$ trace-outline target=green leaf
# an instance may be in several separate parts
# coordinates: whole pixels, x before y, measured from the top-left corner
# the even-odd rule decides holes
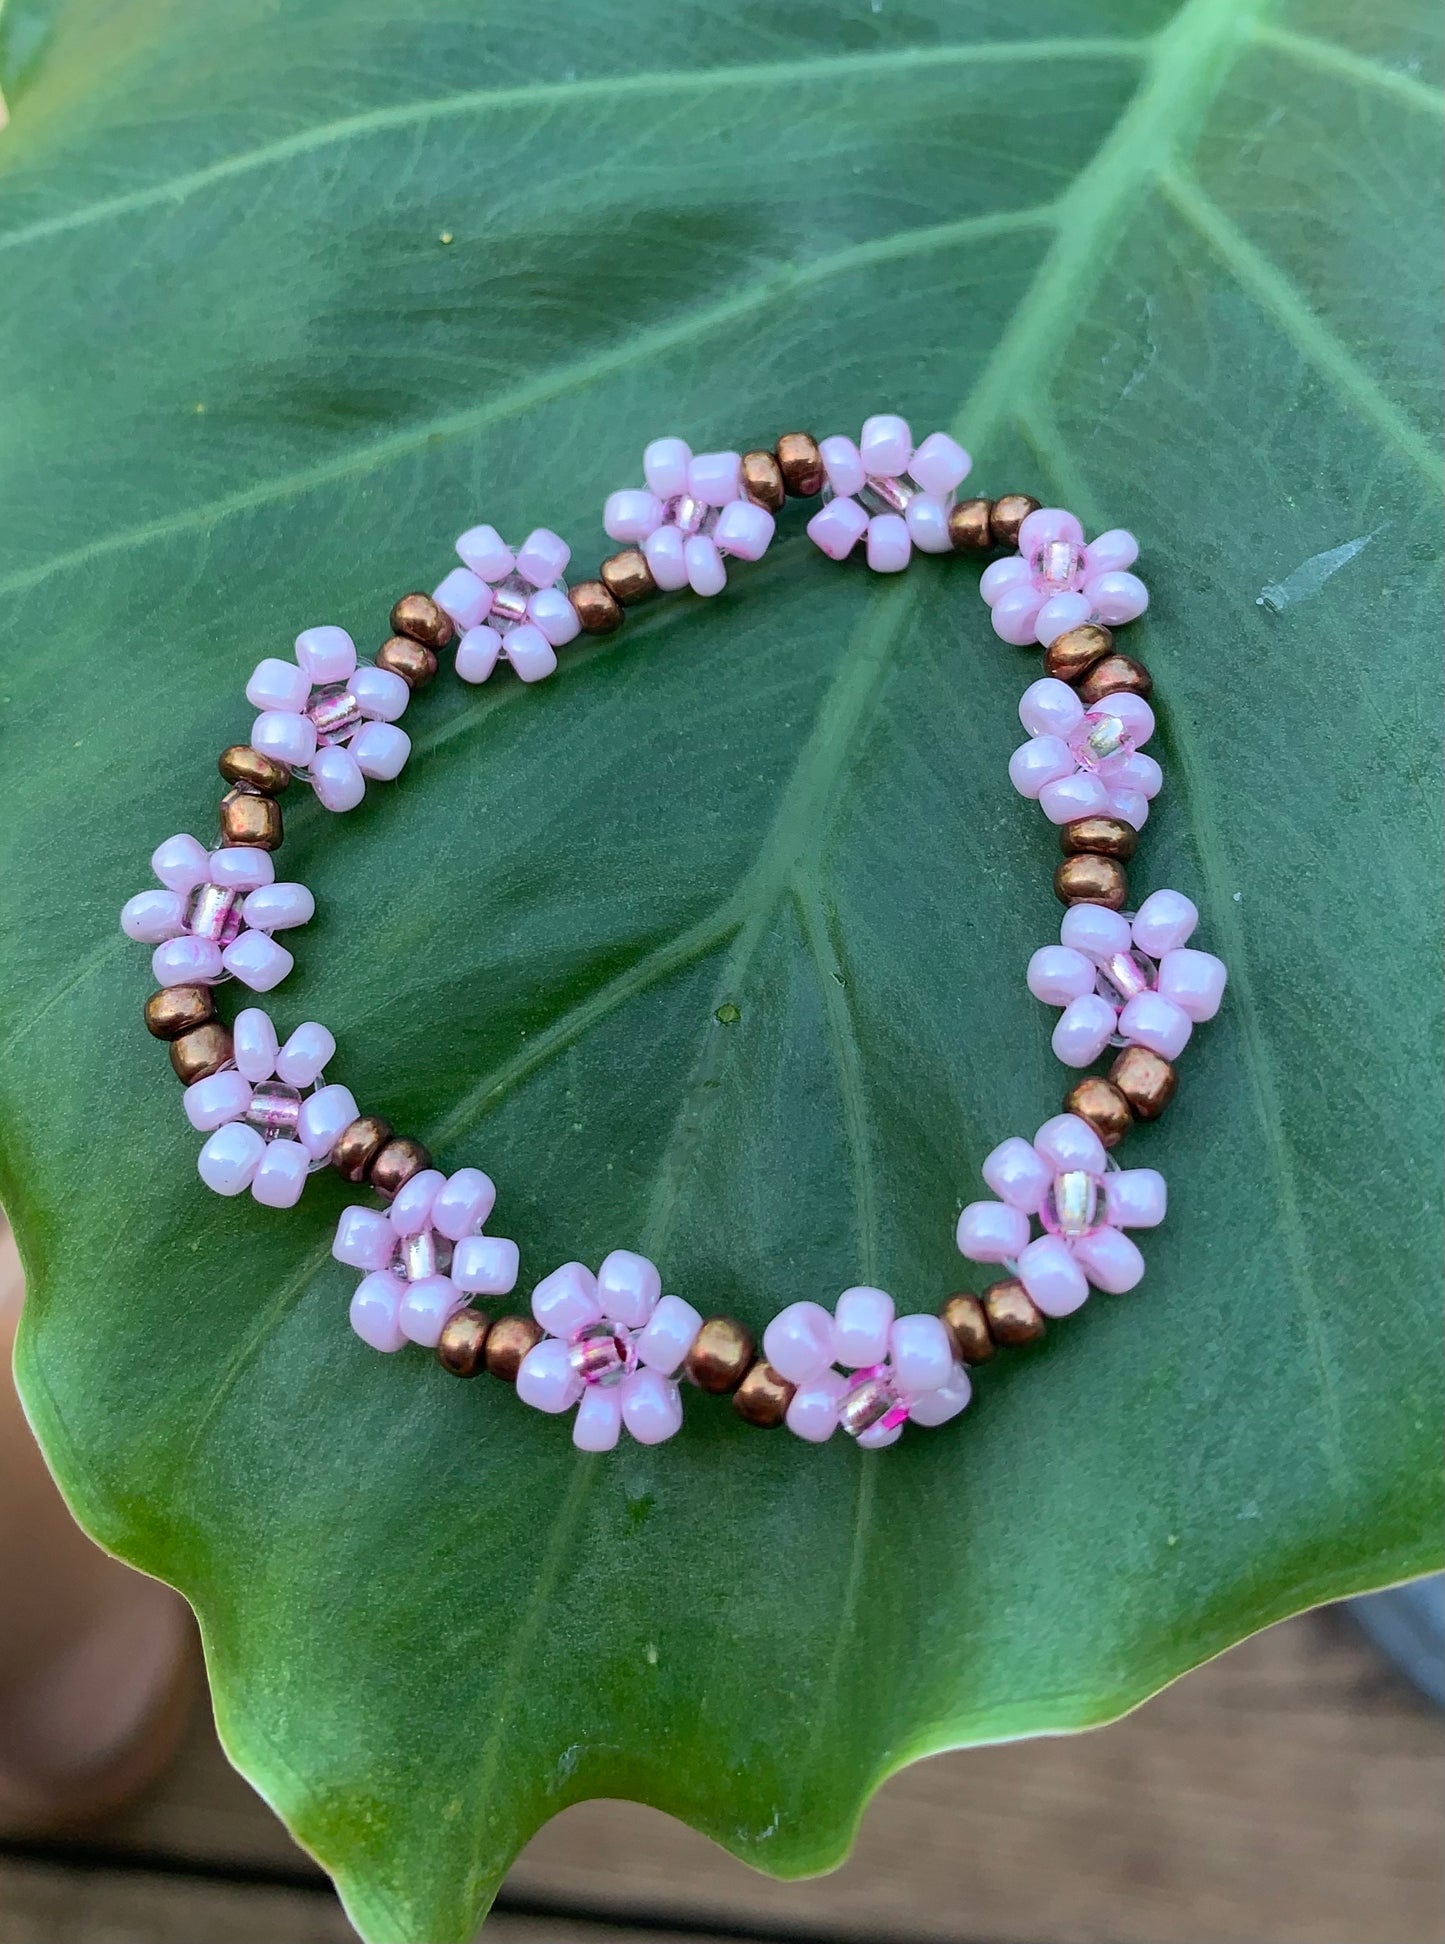
[[[739,7],[359,4],[11,4],[0,60],[13,117],[0,142],[0,586],[7,598],[1,1183],[31,1275],[20,1376],[44,1448],[87,1528],[196,1603],[227,1748],[329,1870],[371,1940],[464,1939],[527,1834],[567,1802],[604,1793],[652,1801],[781,1875],[833,1864],[879,1778],[930,1749],[1102,1721],[1277,1615],[1431,1566],[1439,1556],[1436,1003],[1438,913],[1436,293],[1437,10],[1416,1],[919,0]],[[1167,786],[1134,876],[1190,892],[1233,976],[1226,1012],[1189,1047],[1179,1102],[1130,1145],[1175,1191],[1137,1296],[1107,1298],[985,1374],[966,1419],[879,1458],[754,1434],[700,1396],[672,1445],[591,1460],[499,1386],[368,1353],[345,1326],[351,1276],[327,1258],[343,1185],[321,1176],[290,1217],[205,1194],[162,1050],[140,1030],[148,966],[114,926],[158,839],[211,817],[214,751],[246,732],[245,675],[304,624],[335,619],[373,644],[395,593],[439,576],[463,525],[556,523],[585,567],[601,552],[600,504],[658,432],[745,447],[799,424],[827,434],[890,406],[971,445],[979,491],[1033,490],[1140,533],[1154,604],[1129,641],[1158,677]],[[1054,1110],[1062,1080],[1021,968],[1056,931],[1050,832],[1004,776],[1028,661],[992,639],[966,563],[924,559],[897,581],[817,556],[792,512],[771,554],[714,601],[659,604],[537,689],[440,681],[413,708],[414,761],[343,821],[288,799],[286,863],[320,902],[275,1013],[334,1025],[346,1081],[453,1165],[486,1165],[530,1280],[563,1259],[641,1246],[692,1301],[748,1319],[863,1278],[927,1307],[963,1279],[951,1227],[989,1146]]]

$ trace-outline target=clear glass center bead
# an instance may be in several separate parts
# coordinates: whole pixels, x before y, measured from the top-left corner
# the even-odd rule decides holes
[[[1132,755],[1135,746],[1121,719],[1103,710],[1095,710],[1087,713],[1069,737],[1069,745],[1077,760],[1088,770],[1094,770],[1111,757]]]
[[[343,741],[353,733],[362,721],[361,710],[355,698],[344,683],[325,685],[316,691],[304,712],[315,728],[319,746],[330,746]]]
[[[259,1083],[253,1090],[251,1102],[243,1118],[245,1122],[262,1133],[266,1139],[295,1138],[301,1104],[301,1093],[295,1088],[275,1080]]]
[[[1045,1198],[1041,1213],[1042,1224],[1051,1233],[1070,1239],[1084,1236],[1098,1226],[1103,1185],[1099,1177],[1081,1170],[1071,1170],[1056,1175]]]
[[[1081,584],[1084,564],[1083,551],[1067,540],[1050,540],[1042,543],[1034,552],[1030,565],[1031,578],[1036,589],[1048,595],[1077,590]]]
[[[534,589],[518,573],[512,573],[493,590],[491,609],[486,618],[489,625],[504,633],[526,619],[528,601]]]
[[[902,513],[919,490],[909,479],[884,476],[870,476],[855,496],[859,504],[872,515],[887,513]]]
[[[234,890],[210,884],[203,884],[197,888],[192,897],[186,917],[187,928],[192,935],[213,941],[223,948],[230,944],[239,936],[243,923],[243,895]]]
[[[851,1387],[840,1402],[837,1421],[847,1434],[854,1437],[877,1425],[890,1429],[905,1422],[908,1414],[908,1402],[901,1396],[889,1365],[881,1364],[860,1369],[854,1373]]]
[[[686,537],[710,531],[717,521],[719,509],[713,508],[688,493],[682,493],[665,504],[665,523],[675,527]]]
[[[1157,978],[1157,967],[1154,961],[1136,949],[1112,955],[1099,964],[1095,984],[1097,995],[1120,1008],[1137,995],[1154,988]]]
[[[452,1245],[447,1239],[429,1229],[399,1241],[392,1264],[395,1273],[410,1283],[437,1274],[445,1274],[451,1265]]]
[[[637,1358],[631,1334],[627,1330],[608,1321],[600,1321],[577,1331],[569,1341],[568,1356],[572,1369],[586,1384],[611,1387],[620,1383],[637,1368]]]

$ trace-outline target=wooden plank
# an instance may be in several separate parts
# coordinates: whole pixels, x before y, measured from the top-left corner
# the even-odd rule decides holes
[[[792,1885],[760,1877],[678,1823],[637,1805],[591,1802],[566,1811],[538,1834],[517,1863],[504,1895],[542,1906],[641,1919],[886,1940],[1016,1939],[1052,1944],[1431,1944],[1440,1937],[1439,1860],[1445,1793],[1440,1716],[1395,1678],[1341,1615],[1320,1613],[1275,1628],[1187,1678],[1123,1722],[1091,1734],[943,1755],[894,1777],[871,1806],[852,1860],[832,1876]],[[229,1769],[203,1722],[173,1772],[150,1800],[84,1834],[85,1843],[149,1855],[303,1869],[308,1867],[262,1804]]]

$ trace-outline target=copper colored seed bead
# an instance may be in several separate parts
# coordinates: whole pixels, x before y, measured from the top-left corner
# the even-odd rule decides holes
[[[1058,635],[1045,651],[1043,667],[1047,675],[1068,683],[1076,683],[1101,659],[1111,654],[1115,642],[1112,633],[1107,627],[1094,623],[1083,623]]]
[[[622,626],[624,618],[622,607],[601,580],[584,580],[568,588],[568,596],[584,632],[595,635],[609,634]]]
[[[993,534],[991,521],[992,505],[987,499],[974,498],[956,503],[950,508],[948,518],[948,531],[953,548],[958,551],[979,553],[989,551],[993,545]]]
[[[741,473],[744,495],[755,503],[775,514],[783,505],[787,494],[780,465],[773,453],[762,450],[753,450],[742,454]]]
[[[616,601],[624,607],[636,604],[657,590],[657,585],[641,548],[630,547],[622,550],[602,562],[599,572],[603,584]]]
[[[1092,853],[1126,862],[1133,856],[1137,848],[1138,832],[1124,820],[1101,816],[1094,816],[1080,819],[1060,827],[1060,846],[1066,855]]]
[[[147,1029],[157,1039],[171,1040],[215,1018],[216,1014],[214,994],[210,987],[197,985],[178,985],[157,990],[145,1001],[144,1016]]]
[[[393,1132],[390,1122],[379,1116],[362,1116],[351,1122],[338,1138],[331,1153],[331,1166],[348,1181],[360,1183],[366,1180],[373,1160],[391,1138]]]
[[[996,1343],[1007,1346],[1017,1346],[1037,1340],[1045,1334],[1045,1320],[1019,1280],[1009,1279],[991,1285],[984,1293],[982,1301],[992,1335]]]
[[[419,689],[429,683],[437,674],[438,662],[436,653],[425,644],[403,635],[394,635],[381,645],[375,656],[376,665],[401,676],[411,690]]]
[[[1028,495],[1014,494],[1004,496],[994,501],[991,508],[990,520],[993,542],[996,546],[1013,548],[1017,546],[1019,529],[1024,519],[1040,507],[1040,502]]]
[[[1152,676],[1142,664],[1127,655],[1110,654],[1094,664],[1077,686],[1079,695],[1086,707],[1091,707],[1109,694],[1125,692],[1135,694],[1146,700],[1153,692]]]
[[[242,788],[235,788],[226,794],[221,801],[219,818],[221,835],[225,844],[275,850],[282,843],[283,829],[280,807],[273,797]]]
[[[1083,1119],[1094,1129],[1106,1149],[1116,1147],[1133,1122],[1128,1100],[1112,1082],[1102,1076],[1092,1075],[1079,1080],[1064,1096],[1063,1111]]]
[[[372,1161],[368,1177],[371,1185],[378,1193],[390,1200],[414,1175],[431,1166],[431,1153],[422,1143],[408,1137],[394,1137],[385,1143]]]
[[[968,1365],[981,1364],[993,1356],[995,1347],[989,1331],[987,1319],[982,1303],[973,1294],[959,1293],[948,1297],[940,1311],[941,1319],[949,1331],[961,1361]]]
[[[1124,1048],[1111,1068],[1109,1078],[1128,1102],[1136,1118],[1145,1121],[1152,1121],[1161,1115],[1173,1097],[1177,1086],[1177,1072],[1170,1062],[1148,1049],[1136,1045]]]
[[[390,612],[390,625],[394,634],[408,637],[435,651],[449,645],[455,631],[451,617],[428,595],[418,591],[401,596]]]
[[[724,1394],[736,1389],[754,1361],[755,1347],[752,1335],[743,1325],[730,1318],[720,1316],[706,1319],[685,1359],[685,1372],[701,1390],[714,1394]]]
[[[787,495],[797,498],[813,497],[821,493],[825,480],[825,472],[819,447],[814,438],[806,433],[796,432],[782,435],[777,441],[775,452]]]
[[[188,1086],[219,1071],[234,1059],[231,1029],[215,1019],[195,1027],[171,1040],[169,1050],[172,1068],[184,1085]]]
[[[218,770],[228,782],[247,786],[264,794],[275,795],[286,789],[291,779],[290,766],[245,745],[235,745],[224,750],[218,759]]]
[[[476,1376],[485,1366],[484,1352],[491,1325],[488,1317],[471,1308],[463,1308],[452,1315],[443,1326],[436,1348],[437,1361],[447,1370],[458,1377],[469,1378]]]
[[[1053,883],[1055,894],[1062,903],[1070,906],[1082,903],[1101,905],[1112,910],[1121,910],[1126,902],[1128,890],[1127,875],[1122,864],[1111,856],[1086,853],[1067,856],[1054,868]]]
[[[515,1384],[518,1369],[527,1352],[541,1341],[545,1333],[532,1317],[523,1315],[505,1315],[492,1322],[485,1344],[484,1359],[488,1372],[502,1381]]]
[[[786,1380],[766,1361],[760,1359],[753,1363],[733,1394],[733,1408],[744,1421],[759,1428],[775,1428],[783,1423],[796,1387]]]

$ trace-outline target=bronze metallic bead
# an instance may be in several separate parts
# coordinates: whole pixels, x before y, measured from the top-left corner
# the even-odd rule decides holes
[[[171,1040],[215,1018],[216,1014],[214,991],[208,986],[190,984],[163,988],[151,994],[145,1003],[144,1016],[147,1029],[153,1036],[163,1040]]]
[[[753,1336],[742,1324],[727,1316],[710,1317],[704,1322],[685,1360],[684,1371],[700,1389],[715,1395],[735,1391],[754,1361],[755,1349]]]
[[[509,1313],[498,1318],[491,1325],[484,1348],[485,1365],[490,1374],[505,1382],[515,1383],[518,1369],[524,1357],[546,1334],[531,1316]]]
[[[436,652],[424,643],[403,635],[394,635],[384,642],[376,651],[375,664],[401,676],[411,690],[419,689],[429,683],[437,674],[438,662]]]
[[[213,1019],[189,1030],[172,1039],[169,1048],[171,1065],[179,1080],[187,1086],[216,1073],[233,1061],[234,1055],[231,1029],[218,1020]]]
[[[1068,1090],[1063,1101],[1063,1111],[1083,1119],[1094,1129],[1106,1149],[1115,1147],[1133,1123],[1128,1100],[1110,1080],[1098,1075],[1090,1075],[1079,1080]]]
[[[1122,910],[1127,898],[1128,882],[1124,866],[1112,856],[1090,853],[1065,856],[1056,867],[1053,876],[1054,893],[1062,903],[1070,906],[1083,903],[1102,905],[1112,910]]]
[[[819,446],[812,436],[806,433],[796,432],[782,435],[776,443],[775,452],[787,494],[797,498],[813,497],[821,493],[825,480],[825,472]]]
[[[370,1185],[380,1194],[390,1200],[415,1174],[430,1167],[432,1158],[428,1149],[420,1142],[408,1137],[394,1137],[385,1143],[372,1161],[368,1177]]]
[[[760,1428],[775,1428],[783,1423],[796,1387],[787,1381],[766,1361],[760,1359],[753,1363],[733,1394],[733,1408],[744,1421]]]
[[[622,607],[602,581],[593,579],[581,581],[569,587],[568,596],[584,632],[595,635],[606,635],[621,627],[624,619]]]
[[[1058,635],[1045,651],[1043,666],[1046,675],[1070,683],[1078,682],[1095,663],[1112,653],[1114,642],[1112,631],[1100,624],[1085,622]]]
[[[257,847],[269,851],[275,850],[282,843],[283,829],[280,806],[272,796],[238,787],[226,793],[220,804],[219,821],[223,842],[228,845]]]
[[[361,1183],[368,1179],[370,1167],[376,1156],[392,1137],[393,1127],[384,1117],[367,1115],[353,1120],[342,1132],[332,1149],[331,1164],[348,1182]]]
[[[611,595],[623,607],[634,605],[657,591],[657,585],[645,556],[639,547],[628,547],[604,560],[599,569],[600,578]]]
[[[1138,831],[1124,820],[1096,814],[1061,826],[1059,831],[1060,845],[1066,855],[1093,853],[1127,862],[1137,850]]]
[[[762,450],[752,450],[742,454],[741,471],[743,490],[746,497],[774,514],[783,506],[786,496],[785,483],[780,465],[773,453]]]
[[[1147,699],[1153,691],[1153,679],[1146,667],[1131,657],[1120,654],[1110,654],[1094,664],[1077,686],[1078,692],[1086,707],[1092,707],[1110,693],[1131,693]]]
[[[991,520],[992,504],[988,499],[975,498],[955,503],[948,511],[948,531],[953,548],[957,551],[979,553],[990,551],[994,543]]]
[[[235,745],[224,750],[218,760],[218,770],[228,782],[247,786],[264,794],[275,795],[285,790],[291,779],[291,770],[287,764],[245,745]]]
[[[455,1312],[444,1324],[436,1348],[437,1361],[447,1370],[458,1377],[470,1378],[479,1374],[485,1366],[484,1353],[491,1325],[489,1318],[475,1309],[464,1308]]]
[[[989,1331],[985,1310],[977,1297],[967,1293],[956,1293],[946,1300],[939,1313],[953,1340],[958,1356],[965,1365],[976,1365],[985,1362],[994,1354],[995,1346]]]
[[[1045,1319],[1019,1280],[1009,1279],[992,1284],[983,1294],[982,1302],[994,1341],[1003,1346],[1019,1346],[1036,1340],[1045,1334]]]
[[[1000,547],[1017,548],[1019,527],[1027,516],[1040,508],[1040,501],[1022,493],[1001,496],[992,503],[990,521],[993,544]]]
[[[402,596],[394,605],[390,614],[390,625],[394,634],[408,637],[435,651],[445,647],[453,640],[455,630],[451,618],[427,593],[413,592]]]
[[[1177,1073],[1171,1063],[1147,1048],[1132,1044],[1122,1051],[1110,1070],[1109,1078],[1128,1102],[1136,1118],[1145,1121],[1152,1121],[1161,1115],[1173,1097],[1177,1086]]]

